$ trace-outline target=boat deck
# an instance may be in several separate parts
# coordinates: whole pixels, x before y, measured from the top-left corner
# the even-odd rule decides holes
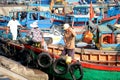
[[[75,56],[74,54],[75,59],[82,61],[94,63],[108,65],[116,66],[120,66],[120,51],[107,51],[101,50],[91,49],[77,48],[75,50]],[[63,49],[63,47],[61,46],[53,45],[49,45],[49,51],[54,53],[60,55]]]

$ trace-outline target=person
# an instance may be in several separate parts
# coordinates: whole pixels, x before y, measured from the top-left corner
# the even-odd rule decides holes
[[[65,29],[64,34],[64,38],[63,36],[64,42],[65,44],[64,49],[62,53],[62,55],[67,55],[68,53],[68,56],[72,57],[73,60],[74,56],[75,50],[74,52],[75,48],[75,38],[76,34],[72,27],[70,27],[70,25],[66,23],[65,23],[63,27],[64,31]]]
[[[10,31],[12,35],[12,40],[16,41],[15,40],[17,39],[18,31],[18,26],[22,26],[21,27],[23,26],[19,23],[20,22],[16,20],[15,16],[14,15],[10,21],[9,21],[7,25],[10,29]]]
[[[30,31],[28,32],[27,37],[30,37],[32,42],[34,45],[35,46],[41,48],[42,48],[42,47],[47,50],[47,46],[44,40],[42,31],[41,30],[38,26],[38,23],[37,22],[33,22],[33,23],[29,25],[32,27]]]

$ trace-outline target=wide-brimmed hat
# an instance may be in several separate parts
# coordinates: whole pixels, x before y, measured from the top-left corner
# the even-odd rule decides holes
[[[70,26],[70,25],[66,23],[66,24],[63,25],[63,29],[65,30],[69,28]]]
[[[33,23],[29,25],[33,28],[38,27],[38,23],[37,22],[33,22]]]

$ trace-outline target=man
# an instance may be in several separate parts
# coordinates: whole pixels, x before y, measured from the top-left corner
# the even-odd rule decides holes
[[[74,58],[74,54],[75,44],[75,38],[76,34],[74,30],[73,31],[72,26],[71,28],[69,24],[64,24],[63,29],[65,30],[64,33],[64,39],[63,37],[65,45],[64,49],[62,53],[62,55],[64,55],[68,54],[68,56],[72,56],[70,57]]]
[[[12,40],[16,40],[17,39],[18,31],[17,33],[18,26],[21,26],[22,27],[20,23],[18,23],[20,22],[16,20],[15,15],[14,17],[13,15],[12,20],[9,21],[7,25],[9,28],[10,26],[10,31],[12,35]]]

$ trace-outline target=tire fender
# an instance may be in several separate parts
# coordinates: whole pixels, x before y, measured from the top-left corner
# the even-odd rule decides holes
[[[63,75],[66,74],[68,72],[68,64],[66,63],[66,60],[62,58],[56,59],[55,62],[53,63],[53,70],[56,74],[58,74],[58,75]],[[60,69],[60,67],[64,68],[63,70]],[[59,66],[59,67],[58,67]],[[58,69],[59,68],[59,69]]]
[[[34,60],[34,59],[31,53],[33,51],[26,49],[21,50],[18,54],[19,54],[19,56],[24,63],[22,63],[28,65],[30,62]]]
[[[39,54],[37,60],[39,66],[43,68],[47,68],[50,67],[53,61],[52,57],[48,54],[50,53],[45,53],[43,52]]]
[[[75,63],[74,63],[69,66],[69,70],[71,75],[73,79],[74,80],[82,80],[83,76],[83,72],[82,67],[80,63],[81,62],[77,62]],[[79,70],[81,77],[80,75],[79,79],[76,79],[75,75],[74,74],[74,70],[77,70],[75,69],[79,69]]]

